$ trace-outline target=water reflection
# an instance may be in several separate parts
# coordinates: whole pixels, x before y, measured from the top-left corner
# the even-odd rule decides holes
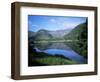
[[[81,56],[82,55],[76,52],[71,48],[73,45],[71,45],[71,43],[64,43],[64,42],[59,42],[59,43],[57,42],[56,44],[55,42],[36,43],[34,44],[34,49],[36,49],[37,52],[44,52],[48,54],[51,54],[51,55],[62,55],[70,59],[76,61],[82,64],[82,63],[87,63],[87,59],[82,56]],[[75,46],[75,45],[74,45]],[[70,46],[70,47],[69,47]]]

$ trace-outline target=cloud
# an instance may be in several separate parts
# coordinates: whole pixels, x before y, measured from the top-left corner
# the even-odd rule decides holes
[[[55,24],[56,20],[54,19],[50,19],[50,22],[54,22]]]
[[[36,25],[32,24],[32,27],[39,27]]]
[[[30,21],[28,22],[29,24],[29,26],[34,27],[38,27],[38,25],[34,24]]]
[[[73,28],[77,26],[79,24],[75,23],[71,23],[67,22],[69,23],[63,23],[63,26],[67,28]]]

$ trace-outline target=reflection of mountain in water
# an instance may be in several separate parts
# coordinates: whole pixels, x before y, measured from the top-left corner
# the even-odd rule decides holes
[[[70,50],[70,46],[69,48],[65,43],[61,42],[59,43],[51,43],[51,45],[47,48],[50,49],[61,49],[66,50]]]
[[[41,47],[41,45],[39,42],[37,47],[37,45],[34,45],[37,52],[42,52],[53,55],[63,55],[63,56],[75,61],[82,63],[86,63],[86,59],[80,55],[76,52],[72,50],[69,46],[66,46],[68,45],[62,42],[58,43],[52,43],[54,42],[50,43],[46,43],[46,46],[43,46],[43,43],[45,45],[43,42]],[[48,44],[48,45],[47,46],[47,44]]]
[[[46,43],[38,43],[34,44],[34,46],[41,50],[52,49],[57,49],[70,50],[70,46],[69,48],[65,43],[62,42],[58,43],[48,42]]]
[[[36,43],[35,42],[34,47],[36,47],[41,50],[44,50],[49,48],[51,44],[52,46],[52,43],[48,42],[44,42],[46,43]]]

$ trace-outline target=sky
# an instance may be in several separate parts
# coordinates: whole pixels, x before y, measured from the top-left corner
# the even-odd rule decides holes
[[[51,31],[62,30],[67,29],[65,30],[70,29],[72,29],[76,27],[78,25],[87,21],[85,20],[88,18],[84,17],[76,17],[62,16],[52,16],[38,15],[28,15],[28,30],[31,31],[36,32],[40,30],[41,29],[43,29]]]

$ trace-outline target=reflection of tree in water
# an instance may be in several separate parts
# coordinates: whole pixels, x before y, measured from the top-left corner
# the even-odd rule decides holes
[[[53,43],[49,42],[44,42],[46,43],[34,43],[34,47],[36,47],[40,50],[44,50],[49,48],[49,46]]]
[[[43,51],[49,49],[56,49],[69,50],[73,50],[79,54],[85,57],[86,59],[87,57],[87,46],[86,48],[87,45],[85,44],[88,44],[82,41],[73,42],[75,41],[71,42],[52,42],[38,43],[34,43],[33,49],[34,47],[35,49],[35,47],[42,51],[43,49]]]
[[[34,48],[32,49],[37,48],[42,51],[49,49],[58,49],[69,50],[73,50],[79,54],[85,57],[86,59],[87,57],[87,41],[83,40],[82,40],[75,42],[76,41],[70,42],[49,42],[37,43],[33,43],[35,42],[31,43],[31,46]],[[31,52],[31,49],[30,50]]]
[[[70,47],[63,42],[58,42],[60,43],[52,43],[49,47],[48,49],[60,49],[67,50],[71,50]]]
[[[87,58],[87,49],[86,45],[87,47],[86,43],[79,41],[81,42],[74,42],[66,43],[66,45],[67,45],[73,49],[74,51],[83,56],[86,58]]]
[[[73,40],[73,42],[69,42],[69,43],[66,42],[66,46],[67,45],[70,47],[79,54],[85,57],[86,58],[88,58],[87,51],[87,46],[88,48],[87,44],[88,40],[87,42],[88,36],[88,26],[87,28],[88,24],[88,19],[86,19],[86,22],[81,24],[80,24],[76,27],[67,35],[65,37],[66,41],[68,38],[68,40]],[[78,41],[75,41],[76,40]]]
[[[58,42],[60,43],[56,42],[58,43],[54,42],[48,42],[46,43],[40,43],[34,44],[34,46],[41,50],[54,49],[60,49],[67,50],[71,50],[70,47],[69,47],[63,42]]]

